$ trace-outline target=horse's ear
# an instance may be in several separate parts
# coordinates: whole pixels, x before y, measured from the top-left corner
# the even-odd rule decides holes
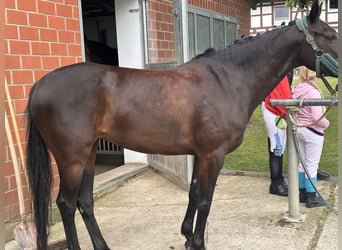
[[[314,23],[319,20],[320,14],[321,14],[322,4],[324,3],[319,4],[318,0],[314,0],[313,2],[309,16],[310,22],[313,23]]]

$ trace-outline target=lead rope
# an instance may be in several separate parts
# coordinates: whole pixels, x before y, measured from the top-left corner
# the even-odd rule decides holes
[[[319,197],[324,200],[325,206],[332,212],[336,215],[338,215],[338,211],[335,209],[333,207],[330,203],[325,200],[321,194],[317,189],[311,178],[310,174],[304,161],[299,146],[297,135],[296,123],[293,123],[292,130],[295,147],[299,158],[302,165],[307,176],[311,184],[314,188]],[[293,115],[295,115],[297,111],[298,110],[293,110],[295,111],[290,111],[289,115],[291,119],[291,123],[293,119],[294,121]],[[319,120],[315,121],[317,123],[318,121]],[[322,119],[323,117],[319,118]],[[304,127],[306,126],[301,126]]]
[[[301,99],[299,104],[297,108],[293,111],[288,114],[290,114],[289,116],[291,121],[294,126],[299,127],[309,127],[315,125],[325,117],[330,110],[330,109],[336,101],[337,99],[337,97],[336,92],[332,97],[329,105],[318,119],[313,122],[309,124],[301,124],[297,123],[294,117],[295,117],[297,112],[298,112],[299,108],[301,108],[303,107],[302,104],[305,98],[303,98]]]

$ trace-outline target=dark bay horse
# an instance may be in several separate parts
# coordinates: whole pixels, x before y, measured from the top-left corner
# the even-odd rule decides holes
[[[34,85],[31,92],[28,107],[28,169],[32,195],[34,213],[38,236],[37,241],[38,249],[47,249],[48,216],[50,199],[51,173],[48,150],[52,152],[57,162],[60,178],[60,187],[57,202],[62,218],[69,249],[79,249],[79,245],[74,220],[75,210],[79,209],[91,238],[94,249],[109,249],[101,234],[93,212],[93,186],[95,151],[100,137],[126,148],[145,153],[170,155],[189,154],[195,156],[187,210],[180,231],[186,238],[185,248],[195,250],[204,249],[204,233],[216,182],[226,154],[235,150],[241,144],[246,126],[254,110],[288,72],[297,66],[304,65],[315,71],[316,54],[305,35],[294,22],[288,26],[277,29],[256,37],[242,40],[231,46],[217,50],[211,49],[187,63],[173,69],[165,70],[140,70],[88,63],[82,63],[64,67],[49,73]],[[337,32],[319,19],[321,7],[315,0],[309,15],[301,20],[308,34],[312,36],[318,47],[333,58],[337,60]],[[325,65],[321,64],[320,69],[324,75],[332,75]]]

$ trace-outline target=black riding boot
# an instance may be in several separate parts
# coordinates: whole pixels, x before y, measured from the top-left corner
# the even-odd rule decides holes
[[[309,208],[325,206],[325,204],[324,200],[320,197],[316,195],[316,192],[307,192],[306,195],[306,207]]]
[[[307,195],[306,190],[305,188],[299,188],[299,202],[301,203],[305,203],[307,199]]]
[[[283,155],[279,156],[276,156],[274,152],[269,151],[269,160],[271,179],[271,184],[269,189],[269,193],[282,196],[287,196],[288,194],[288,187],[284,179],[282,172]]]

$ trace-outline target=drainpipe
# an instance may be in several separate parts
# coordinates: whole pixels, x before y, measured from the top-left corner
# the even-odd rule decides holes
[[[184,63],[188,61],[189,61],[188,44],[188,15],[187,0],[181,0],[181,21],[182,39],[183,57],[183,61]],[[191,182],[192,173],[193,169],[194,156],[190,155],[186,155],[186,160],[187,176],[188,184],[192,183]]]
[[[80,28],[80,38],[82,57],[82,61],[84,62],[86,61],[85,48],[84,35],[83,20],[82,5],[81,0],[78,0],[78,12]]]
[[[189,61],[188,44],[188,15],[187,0],[181,0],[181,20],[182,26],[181,24],[182,30],[182,35],[183,61],[184,63],[188,61]]]

